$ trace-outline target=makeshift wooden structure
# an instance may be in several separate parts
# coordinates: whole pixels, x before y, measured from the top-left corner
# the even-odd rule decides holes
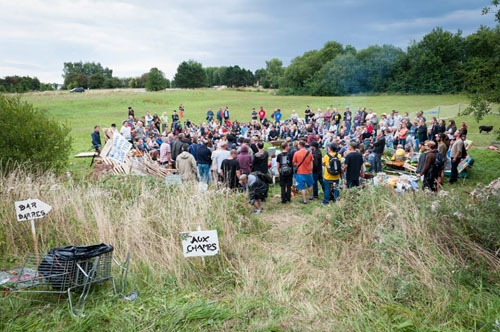
[[[102,166],[97,166],[99,164],[109,165],[105,167],[109,172],[116,175],[121,174],[151,175],[159,178],[163,178],[178,171],[174,169],[169,169],[162,166],[156,161],[151,158],[147,153],[140,156],[136,156],[136,150],[132,149],[128,152],[123,162],[110,158],[109,155],[113,147],[113,140],[109,140],[101,151],[99,160],[96,159],[96,169],[102,169]],[[96,173],[96,177],[100,175]]]

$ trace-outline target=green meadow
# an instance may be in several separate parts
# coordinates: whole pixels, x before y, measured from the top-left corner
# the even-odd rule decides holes
[[[379,114],[388,113],[395,109],[401,112],[412,114],[419,110],[427,111],[440,110],[440,117],[450,118],[457,115],[459,111],[464,109],[468,103],[468,99],[462,95],[389,96],[320,97],[302,96],[278,96],[267,91],[247,90],[223,90],[201,89],[197,90],[177,90],[157,92],[145,92],[141,90],[100,90],[90,91],[80,94],[72,94],[66,91],[51,92],[28,94],[23,95],[23,99],[34,104],[37,108],[47,111],[50,115],[68,123],[72,131],[75,152],[90,149],[90,134],[95,126],[108,127],[115,122],[119,128],[121,121],[127,119],[127,109],[129,105],[134,108],[136,116],[144,116],[148,110],[151,114],[157,113],[159,115],[166,111],[169,116],[182,103],[185,108],[185,117],[196,123],[204,122],[206,112],[210,107],[215,111],[220,107],[229,106],[231,118],[240,121],[250,121],[250,116],[253,106],[258,110],[260,106],[264,106],[269,115],[276,108],[280,108],[285,118],[290,117],[293,108],[302,116],[306,105],[310,105],[313,110],[320,108],[324,111],[328,107],[335,107],[341,110],[348,106],[354,111],[359,107],[371,108]]]
[[[58,92],[22,95],[22,99],[67,124],[74,139],[73,153],[90,150],[90,135],[95,124],[105,127],[124,120],[131,105],[139,116],[147,112],[169,114],[182,103],[186,110],[185,117],[202,123],[207,109],[229,105],[232,120],[249,121],[251,108],[263,106],[269,112],[279,107],[287,118],[293,108],[301,114],[307,104],[313,109],[330,107],[371,108],[378,114],[396,109],[400,112],[426,111],[427,119],[439,110],[439,116],[469,123],[469,138],[475,143],[470,152],[476,161],[467,179],[435,196],[422,192],[398,194],[390,187],[376,186],[342,191],[339,202],[323,207],[318,200],[302,206],[299,198],[293,198],[291,204],[280,205],[279,185],[272,185],[262,215],[251,214],[246,194],[210,188],[207,192],[199,192],[197,186],[166,187],[161,179],[144,176],[106,176],[98,181],[90,176],[89,160],[71,158],[70,172],[59,177],[52,174],[27,174],[22,170],[0,178],[0,271],[22,265],[26,254],[33,254],[34,248],[29,222],[16,222],[14,203],[29,197],[38,198],[51,205],[53,210],[36,224],[41,256],[54,246],[105,243],[115,246],[114,256],[121,262],[130,253],[130,269],[124,290],[115,295],[109,282],[91,287],[82,316],[69,313],[67,295],[5,292],[0,297],[0,331],[389,331],[500,331],[500,273],[498,222],[500,213],[499,198],[486,185],[500,176],[500,154],[485,148],[495,140],[495,133],[479,134],[474,118],[457,116],[469,101],[462,95],[424,96],[284,97],[265,91],[206,90],[168,91],[153,93],[128,90],[112,91],[91,91],[81,94]],[[183,257],[180,233],[198,229],[218,231],[220,254],[203,259]],[[500,128],[500,117],[496,111],[480,122]],[[123,296],[132,291],[138,291],[138,298],[129,302]]]

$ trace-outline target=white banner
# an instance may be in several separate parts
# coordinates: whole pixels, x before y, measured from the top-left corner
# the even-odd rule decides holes
[[[132,144],[126,140],[123,136],[117,133],[116,132],[113,136],[113,146],[108,156],[114,160],[119,161],[117,162],[123,163],[127,154],[130,150],[132,148]]]

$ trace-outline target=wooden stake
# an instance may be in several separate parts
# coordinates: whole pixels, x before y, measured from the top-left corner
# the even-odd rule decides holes
[[[31,228],[33,237],[35,254],[36,260],[36,264],[38,267],[39,263],[39,257],[38,242],[36,234],[35,223],[33,219],[29,221],[31,222]]]

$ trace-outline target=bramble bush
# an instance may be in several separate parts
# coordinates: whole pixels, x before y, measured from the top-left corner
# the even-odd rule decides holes
[[[20,166],[27,170],[36,171],[52,171],[56,173],[63,171],[68,164],[68,159],[71,148],[72,140],[69,127],[50,118],[43,112],[34,108],[31,104],[23,101],[18,97],[9,97],[4,95],[0,95],[0,119],[2,119],[3,135],[3,144],[0,144],[0,158],[1,172],[8,173]]]

